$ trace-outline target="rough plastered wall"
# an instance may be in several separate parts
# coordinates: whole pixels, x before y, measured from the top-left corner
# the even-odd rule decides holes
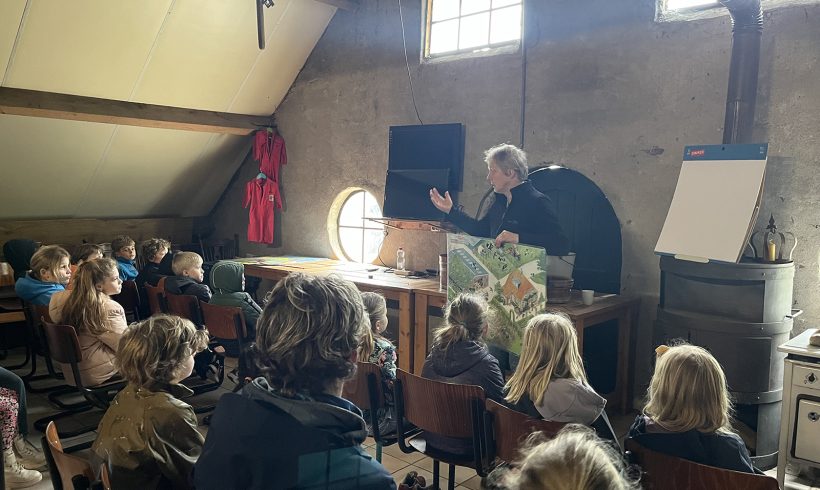
[[[731,40],[729,15],[689,22],[655,23],[653,2],[644,0],[530,0],[526,2],[528,38],[525,140],[531,163],[555,161],[584,173],[599,185],[611,201],[623,227],[623,293],[642,296],[637,359],[639,384],[648,377],[652,329],[659,288],[658,259],[653,253],[675,187],[685,145],[721,142]],[[326,214],[335,195],[348,186],[364,186],[382,200],[387,158],[387,133],[389,125],[417,123],[410,95],[397,2],[381,0],[362,0],[358,12],[338,11],[276,114],[287,145],[290,162],[283,172],[286,209],[282,219],[282,248],[244,247],[247,252],[332,255],[326,231]],[[816,172],[820,145],[817,134],[820,94],[815,88],[820,77],[820,4],[766,11],[759,85],[757,140],[770,142],[770,159],[759,227],[772,212],[783,228],[793,231],[801,242],[796,251],[795,306],[806,311],[797,324],[797,331],[820,321],[818,262],[820,230],[820,172]],[[421,1],[404,1],[404,16],[409,60],[418,109],[424,123],[462,122],[467,126],[463,203],[473,213],[486,188],[482,151],[497,142],[519,142],[522,60],[520,53],[419,64]],[[381,257],[393,264],[397,246],[405,246],[415,268],[434,267],[446,244],[442,235],[419,232],[389,231]],[[238,208],[242,184],[256,172],[248,163],[214,215],[218,230],[245,232]]]

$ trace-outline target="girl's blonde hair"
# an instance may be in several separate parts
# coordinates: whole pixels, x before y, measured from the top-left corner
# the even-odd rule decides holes
[[[50,245],[41,247],[35,251],[30,261],[30,268],[31,266],[30,276],[38,280],[42,280],[41,271],[44,269],[50,272],[55,278],[59,276],[58,271],[63,259],[70,259],[70,254],[64,248],[57,245]]]
[[[369,320],[373,337],[378,338],[382,337],[378,332],[376,328],[376,322],[387,319],[387,304],[384,296],[378,293],[372,292],[361,292],[362,299],[366,312],[369,317]]]
[[[570,378],[584,384],[588,384],[582,359],[578,347],[576,331],[571,321],[566,315],[554,313],[536,315],[528,322],[523,335],[521,355],[517,369],[505,386],[507,402],[515,404],[526,394],[535,405],[540,405],[552,379],[557,378]]]
[[[73,326],[79,331],[86,329],[93,335],[100,335],[109,330],[107,324],[106,295],[96,288],[108,278],[119,276],[115,260],[104,258],[84,262],[78,267],[76,276],[73,281],[74,289],[70,292],[63,309],[62,318],[65,323]]]
[[[653,376],[648,391],[648,400],[643,413],[665,429],[675,432],[683,432],[694,429],[707,433],[718,431],[727,432],[731,431],[730,418],[731,408],[725,375],[718,361],[706,350],[697,346],[686,344],[680,344],[670,348],[658,356]]]
[[[177,316],[159,314],[129,326],[119,341],[115,363],[121,376],[138,387],[146,387],[156,383],[167,384],[177,377],[179,367],[192,355],[204,349],[208,342],[208,334],[206,330],[197,330],[192,322]]]
[[[448,304],[444,313],[445,325],[434,332],[434,345],[446,348],[456,342],[466,340],[480,340],[488,320],[488,306],[486,301],[479,295],[468,293],[461,293]]]
[[[611,446],[596,436],[590,428],[575,424],[570,424],[565,427],[552,439],[545,441],[542,433],[536,432],[528,438],[522,450],[522,459],[518,465],[518,469],[510,471],[505,478],[505,488],[512,490],[532,490],[536,489],[563,490],[631,490],[639,488],[638,484],[628,476],[623,460],[618,452]]]

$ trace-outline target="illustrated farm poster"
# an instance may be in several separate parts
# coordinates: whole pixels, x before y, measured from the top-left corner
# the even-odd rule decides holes
[[[532,317],[545,311],[547,302],[546,289],[547,255],[543,248],[514,244],[506,244],[500,248],[495,246],[494,239],[458,234],[448,234],[448,300],[453,300],[460,292],[471,292],[483,296],[489,302],[492,321],[486,340],[516,354],[520,353],[523,329]]]

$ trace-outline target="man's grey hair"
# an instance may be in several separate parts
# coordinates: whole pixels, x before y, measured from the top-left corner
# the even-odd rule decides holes
[[[513,171],[521,181],[527,180],[528,174],[528,170],[527,157],[525,152],[512,144],[501,144],[488,149],[485,153],[485,161],[489,166],[493,161],[499,169],[506,171]]]

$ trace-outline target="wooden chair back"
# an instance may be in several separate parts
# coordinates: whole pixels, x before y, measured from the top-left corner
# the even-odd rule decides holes
[[[167,310],[164,304],[165,300],[164,295],[164,291],[158,287],[145,283],[146,298],[151,315],[163,313]]]
[[[103,463],[100,469],[100,482],[102,485],[103,490],[112,490],[110,473],[108,465],[109,464]]]
[[[539,431],[549,438],[553,437],[567,424],[536,419],[524,414],[508,408],[492,400],[487,399],[485,405],[485,428],[488,443],[490,462],[494,457],[506,462],[515,461],[520,455],[518,451],[522,442],[531,434]]]
[[[46,340],[49,352],[52,358],[58,362],[65,364],[78,364],[82,359],[82,353],[76,331],[74,326],[54,324],[46,321],[43,325],[46,335]]]
[[[243,312],[240,307],[236,307],[217,305],[213,305],[200,300],[199,304],[202,314],[203,321],[210,334],[214,337],[225,340],[237,340],[241,342],[247,339],[247,331]]]
[[[49,305],[32,305],[35,314],[34,321],[35,319],[35,324],[44,322],[52,322],[50,315],[49,309]]]
[[[167,313],[191,320],[196,325],[202,325],[201,314],[199,307],[199,301],[197,297],[192,295],[179,295],[166,292],[165,296],[167,307]]]
[[[474,419],[476,414],[475,409],[476,402],[483,408],[485,401],[484,390],[478,386],[453,384],[426,379],[397,369],[396,405],[400,412],[396,418],[400,421],[403,417],[410,423],[423,430],[447,437],[462,438],[473,438],[475,433]]]
[[[122,288],[119,294],[111,296],[111,298],[122,306],[125,311],[127,317],[135,321],[139,320],[140,299],[137,286],[135,281],[130,280],[122,282]]]
[[[44,450],[49,452],[57,471],[56,475],[52,468],[51,477],[55,488],[74,489],[72,478],[77,475],[82,475],[88,478],[89,481],[94,481],[95,477],[93,469],[90,463],[83,459],[73,455],[64,453],[56,425],[53,421],[47,425],[44,438],[47,443],[47,448],[44,444]],[[57,487],[57,483],[61,483],[61,487]]]
[[[342,393],[342,397],[352,402],[358,407],[363,410],[375,411],[384,406],[384,396],[381,379],[381,368],[375,364],[367,362],[358,362],[356,376],[352,379],[347,381],[344,385]]]
[[[633,439],[627,439],[625,445],[627,451],[630,455],[630,462],[637,464],[641,467],[642,473],[641,483],[643,488],[649,490],[681,490],[688,489],[711,490],[736,489],[751,490],[777,490],[779,487],[776,479],[770,476],[739,472],[704,465],[647,449]]]

